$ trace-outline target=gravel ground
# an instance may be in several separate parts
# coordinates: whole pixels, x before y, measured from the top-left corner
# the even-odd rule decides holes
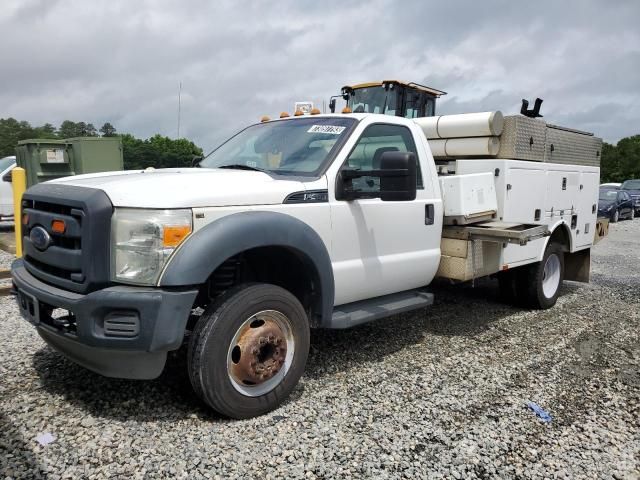
[[[0,473],[9,478],[199,478],[439,478],[640,478],[640,220],[612,225],[609,237],[594,248],[592,284],[567,283],[557,306],[549,311],[529,312],[498,303],[495,282],[484,282],[473,288],[435,286],[437,304],[432,308],[343,332],[314,332],[307,372],[289,401],[276,412],[248,421],[231,421],[215,417],[194,397],[186,377],[184,351],[174,354],[160,379],[144,382],[107,379],[81,369],[47,348],[34,331],[19,315],[12,298],[0,298],[0,320],[5,334],[0,342]],[[527,399],[536,402],[553,416],[552,423],[543,423],[524,406]],[[35,438],[46,431],[56,437],[54,442],[40,447]],[[7,254],[0,261],[9,263]]]

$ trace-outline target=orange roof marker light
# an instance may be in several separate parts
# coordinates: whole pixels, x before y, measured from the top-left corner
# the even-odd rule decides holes
[[[344,107],[342,111],[343,115],[344,114],[352,113],[352,110],[348,107]]]
[[[301,110],[296,110],[294,114],[294,116],[300,116],[304,115],[304,112]]]
[[[270,121],[270,117],[266,115],[265,115],[261,117],[260,122],[262,123]]]
[[[280,118],[286,118],[290,116],[289,113],[285,112],[281,112],[280,114]]]
[[[317,108],[313,108],[310,112],[311,115],[317,115],[321,113],[319,109]]]

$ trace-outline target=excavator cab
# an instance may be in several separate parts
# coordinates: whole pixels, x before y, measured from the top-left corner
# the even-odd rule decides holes
[[[395,80],[386,80],[381,82],[372,82],[342,87],[341,94],[330,98],[329,105],[331,112],[335,112],[337,98],[343,98],[346,102],[346,106],[352,113],[377,113],[412,118],[430,116],[435,116],[435,99],[447,93],[442,91],[415,83],[408,83]]]

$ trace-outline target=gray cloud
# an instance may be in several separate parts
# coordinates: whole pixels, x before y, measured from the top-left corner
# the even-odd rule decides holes
[[[0,16],[0,65],[0,117],[12,116],[38,124],[49,122],[57,124],[66,119],[114,123],[118,129],[146,137],[155,133],[176,136],[178,84],[183,82],[181,135],[193,139],[207,150],[229,134],[265,114],[276,115],[283,110],[291,110],[295,100],[314,100],[319,106],[344,84],[375,79],[398,78],[423,83],[450,92],[439,101],[439,113],[500,109],[507,114],[518,111],[521,98],[544,97],[543,114],[551,122],[591,131],[611,142],[640,131],[640,32],[637,27],[640,5],[635,1],[510,2],[506,1],[429,2],[384,0],[327,2],[285,0],[280,2],[184,1],[70,1],[4,0]]]

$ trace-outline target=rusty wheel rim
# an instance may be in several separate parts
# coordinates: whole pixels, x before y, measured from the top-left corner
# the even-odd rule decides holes
[[[273,310],[266,310],[257,313],[245,320],[236,333],[230,344],[227,359],[228,376],[235,389],[244,395],[254,397],[266,394],[275,388],[286,375],[291,366],[295,349],[295,344],[290,321],[283,313]]]

